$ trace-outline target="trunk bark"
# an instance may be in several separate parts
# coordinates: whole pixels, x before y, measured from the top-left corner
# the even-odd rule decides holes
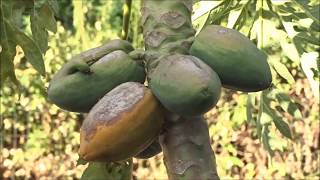
[[[207,124],[202,116],[196,117],[181,117],[168,112],[168,116],[163,133],[160,137],[160,141],[164,155],[164,161],[167,171],[169,179],[173,180],[188,179],[192,180],[213,179],[219,179],[217,174],[214,154],[211,148]],[[192,0],[145,0],[141,9],[143,32],[145,42],[146,54],[145,59],[147,72],[150,73],[157,65],[160,57],[170,54],[180,53],[183,54],[188,54],[189,49],[193,41],[195,31],[192,27],[191,15],[192,11]]]

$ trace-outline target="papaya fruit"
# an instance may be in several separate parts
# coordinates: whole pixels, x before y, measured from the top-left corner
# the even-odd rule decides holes
[[[148,73],[149,85],[155,95],[165,108],[171,112],[187,116],[193,116],[203,114],[214,106],[215,106],[220,96],[221,88],[221,83],[218,76],[210,67],[194,56],[178,54],[174,54],[165,56],[159,59],[157,66]]]
[[[246,92],[253,92],[262,90],[268,88],[271,84],[272,78],[270,68],[267,61],[267,56],[261,51],[245,36],[235,30],[216,25],[208,25],[197,35],[190,49],[190,54],[199,58],[213,69],[219,76],[223,87]]]
[[[161,151],[162,153],[162,149],[158,139],[157,137],[152,143],[152,144],[147,147],[147,148],[140,152],[136,155],[133,157],[140,159],[147,159],[152,157],[160,153]]]
[[[61,108],[69,111],[80,112],[88,112],[96,102],[108,92],[120,84],[126,82],[131,81],[143,83],[145,80],[145,72],[144,67],[140,65],[135,61],[131,59],[127,53],[134,50],[128,42],[120,40],[114,40],[104,45],[84,52],[76,56],[69,61],[55,74],[48,87],[48,98],[54,103]]]
[[[80,130],[80,146],[79,153],[80,157],[87,161],[105,161],[103,162],[120,161],[132,157],[140,152],[152,143],[155,138],[159,135],[164,119],[164,110],[160,103],[148,88],[142,84],[135,82],[126,82],[113,89],[95,104],[84,121]]]

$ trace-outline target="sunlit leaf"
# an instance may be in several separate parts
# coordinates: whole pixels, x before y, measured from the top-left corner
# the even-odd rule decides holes
[[[281,133],[281,134],[290,139],[292,139],[292,137],[290,129],[287,123],[284,121],[282,119],[277,113],[276,111],[270,108],[270,104],[271,100],[268,96],[268,94],[270,91],[269,92],[265,90],[265,91],[262,92],[260,98],[260,107],[259,111],[260,115],[259,118],[262,124],[266,125],[267,124],[272,120],[277,128]],[[263,122],[265,123],[262,123]]]
[[[262,128],[261,119],[263,111],[263,100],[264,100],[263,96],[263,92],[260,92],[260,96],[258,96],[259,98],[259,107],[257,119],[256,123],[257,133],[257,134],[259,138],[260,139],[262,135]]]
[[[302,54],[301,61],[301,65],[302,69],[306,76],[310,84],[310,85],[315,97],[319,99],[319,63],[320,65],[319,58],[319,53],[317,52],[309,52],[311,53],[306,53]]]
[[[289,84],[294,84],[295,82],[294,78],[293,77],[285,65],[275,59],[272,59],[270,62],[275,70],[276,70],[279,75],[285,79],[286,79]]]
[[[262,137],[262,141],[264,149],[268,150],[267,151],[271,157],[274,156],[274,152],[271,148],[269,141],[270,140],[269,135],[269,131],[268,127],[269,129],[268,125],[264,125],[263,128]]]
[[[293,2],[299,6],[299,8],[301,8],[306,14],[309,18],[313,19],[316,23],[320,25],[320,22],[319,17],[318,17],[314,15],[313,14],[309,9],[310,8],[306,5],[308,4],[302,3],[305,1],[297,0],[292,0],[292,2]]]
[[[216,13],[211,13],[211,20],[210,18],[211,24],[214,24],[221,20],[223,18],[227,16],[231,10],[236,9],[237,7],[240,2],[239,0],[236,5],[233,6],[233,1],[231,0],[226,0],[222,2],[224,3],[220,6],[220,7],[219,11],[215,12]]]
[[[302,115],[297,105],[291,100],[290,96],[284,93],[278,92],[276,95],[276,97],[282,109],[286,112],[287,112],[295,118],[300,119],[302,118]]]
[[[198,34],[202,29],[203,29],[205,25],[208,20],[208,18],[210,14],[211,13],[207,13],[198,18],[197,19],[196,21],[193,21],[193,25],[197,31]]]
[[[32,39],[31,39],[17,28],[16,27],[12,25],[6,20],[4,20],[4,23],[6,28],[7,36],[12,38],[16,44],[21,46],[24,52],[26,58],[31,64],[41,75],[45,75],[45,68],[42,55],[40,50],[36,44],[34,43]]]

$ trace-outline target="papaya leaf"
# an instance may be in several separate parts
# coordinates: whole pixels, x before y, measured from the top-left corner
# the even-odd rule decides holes
[[[1,75],[0,81],[0,85],[2,88],[4,81],[8,78],[9,78],[17,85],[19,85],[14,72],[14,66],[13,62],[16,52],[15,47],[16,49],[16,44],[10,39],[8,39],[6,26],[5,19],[7,19],[3,16],[5,15],[4,8],[6,12],[8,9],[12,8],[12,3],[10,2],[5,3],[1,1],[0,2],[0,45],[1,43],[0,50],[0,77]]]
[[[320,25],[320,22],[319,17],[318,17],[311,12],[313,11],[310,11],[308,6],[305,2],[304,4],[305,1],[297,0],[292,0],[292,2],[294,2],[298,7],[304,11],[307,16],[313,20],[319,25]]]
[[[38,46],[34,43],[35,42],[22,32],[16,27],[10,24],[10,22],[8,20],[4,19],[4,22],[7,34],[7,37],[12,37],[12,39],[16,44],[21,46],[24,52],[26,58],[31,64],[41,75],[45,75],[45,68],[41,51]]]
[[[1,61],[0,62],[0,75],[1,77],[0,82],[0,86],[2,87],[4,82],[8,77],[16,83],[14,84],[17,84],[17,80],[14,71],[14,66],[13,61],[15,54],[15,47],[12,43],[7,41],[8,42],[3,41],[3,39],[1,39],[1,48],[0,57]],[[2,32],[2,28],[0,28],[0,29]],[[3,27],[2,25],[1,27]]]
[[[229,28],[240,30],[245,24],[247,17],[248,14],[247,9],[248,6],[251,2],[251,0],[248,0],[241,8],[239,11],[236,11],[236,16],[234,16],[234,20],[233,21],[229,21],[228,19],[228,27],[231,27]],[[233,12],[230,12],[229,18],[231,16]]]
[[[274,123],[276,127],[280,132],[282,134],[286,137],[290,139],[292,139],[292,137],[290,129],[288,124],[284,121],[282,119],[277,113],[275,110],[270,108],[270,104],[271,100],[272,100],[270,96],[272,95],[272,91],[264,90],[262,93],[262,104],[263,102],[262,108],[264,113],[268,114],[268,115],[272,120]]]
[[[282,78],[286,79],[289,84],[294,84],[295,82],[294,78],[293,77],[285,65],[278,61],[274,59],[273,58],[270,62],[276,71]]]
[[[232,0],[225,0],[224,2],[223,0],[223,5],[220,6],[219,10],[215,13],[211,13],[210,16],[211,17],[210,20],[210,24],[214,24],[221,20],[222,19],[229,14],[230,11],[237,8],[237,7],[240,2],[239,0],[236,5],[232,6],[233,2]]]
[[[54,13],[50,7],[48,3],[45,3],[41,8],[39,11],[39,15],[38,17],[39,21],[42,25],[44,27],[48,30],[55,33],[57,30],[57,23],[54,16]]]
[[[297,38],[307,42],[315,45],[320,46],[320,41],[316,38],[310,36],[306,33],[305,32],[301,32],[297,34],[296,35],[294,38],[297,39]]]
[[[259,139],[261,139],[262,133],[262,129],[261,120],[263,109],[263,92],[260,92],[259,101],[259,107],[257,119],[256,124],[257,132],[257,136],[258,134]]]
[[[251,100],[252,99],[250,94],[247,95],[246,110],[246,114],[247,120],[249,123],[252,122],[253,118],[252,116],[253,110],[253,106]]]
[[[264,149],[267,150],[267,151],[272,158],[274,156],[274,152],[271,147],[269,141],[270,140],[269,133],[269,125],[264,125],[263,128],[262,137],[262,141]]]
[[[282,133],[281,134],[288,138],[292,140],[292,135],[288,124],[284,121],[278,116],[275,115],[273,119],[273,121],[278,130]]]
[[[40,18],[35,12],[35,14],[30,16],[31,27],[32,35],[33,39],[40,49],[42,53],[45,53],[47,51],[48,47],[48,33],[44,27],[41,23],[39,19]]]
[[[120,180],[130,180],[132,175],[131,176],[132,166],[132,160],[129,161],[131,162],[126,161],[118,163],[114,163],[96,162],[90,162],[88,166],[82,175],[81,180],[103,180],[107,179]]]
[[[202,8],[196,11],[196,14],[192,15],[192,21],[195,21],[202,16],[209,13],[214,10],[223,5],[224,3],[223,1],[219,2],[202,1],[199,2],[202,3],[200,8]],[[207,7],[208,6],[210,7]]]
[[[14,6],[12,10],[12,21],[17,27],[21,27],[22,25],[22,17],[23,13],[25,10],[25,6]]]
[[[49,6],[53,11],[55,15],[58,15],[59,13],[59,5],[57,1],[58,0],[48,0],[47,2]]]
[[[279,103],[282,109],[287,112],[295,118],[300,119],[302,119],[302,115],[297,105],[291,100],[290,96],[285,93],[281,92],[277,92],[276,96],[277,100]]]
[[[209,1],[202,1],[198,2],[201,3],[200,6],[201,9],[197,10],[197,14],[194,14],[192,17],[192,21],[195,28],[197,29],[197,33],[201,31],[208,23],[210,15],[213,11],[224,4],[224,1],[219,2]]]
[[[198,20],[193,21],[193,25],[197,31],[198,34],[202,29],[203,29],[205,25],[208,20],[209,15],[211,14],[209,13],[207,13],[203,15],[200,17],[196,19]]]

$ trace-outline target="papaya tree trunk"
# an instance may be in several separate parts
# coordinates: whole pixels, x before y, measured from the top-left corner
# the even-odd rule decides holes
[[[209,135],[208,130],[207,124],[203,117],[191,117],[187,118],[182,118],[175,122],[166,122],[166,126],[164,131],[160,138],[160,142],[163,150],[164,156],[164,161],[169,179],[173,180],[180,179],[195,179],[204,180],[210,179],[214,180],[219,179],[216,170],[215,157],[210,145]]]
[[[167,171],[169,179],[173,180],[182,179],[219,179],[216,169],[214,153],[211,148],[207,124],[202,116],[196,117],[182,117],[168,112],[164,130],[160,137],[160,141],[164,155],[164,161]],[[195,31],[192,27],[191,15],[192,9],[192,0],[145,0],[141,8],[143,32],[147,54],[146,59],[146,65],[147,73],[150,74],[157,66],[160,57],[170,54],[188,54],[189,49],[194,39]]]

